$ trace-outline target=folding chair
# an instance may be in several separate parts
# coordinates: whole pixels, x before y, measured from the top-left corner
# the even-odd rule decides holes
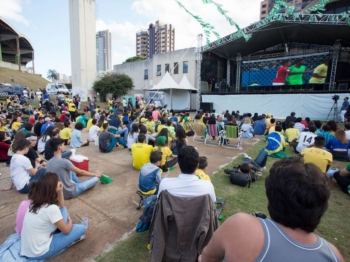
[[[228,148],[234,148],[239,149],[241,145],[242,141],[241,140],[241,136],[239,132],[239,128],[236,126],[231,126],[227,125],[226,127],[225,125],[225,130],[223,134],[223,139],[220,139],[219,141],[219,145],[221,144],[223,147]],[[238,139],[237,144],[235,145],[230,143],[230,146],[226,145],[225,144],[226,139]]]
[[[205,138],[205,129],[206,127],[202,120],[195,119],[197,120],[194,120],[193,128],[194,134],[193,138],[193,142],[200,143],[204,142]],[[195,141],[196,137],[201,139],[204,141]]]
[[[206,145],[212,146],[216,146],[215,145],[207,142],[208,138],[211,139],[211,137],[218,137],[218,147],[220,144],[220,138],[218,126],[215,124],[207,124],[206,128],[205,141],[204,141]]]

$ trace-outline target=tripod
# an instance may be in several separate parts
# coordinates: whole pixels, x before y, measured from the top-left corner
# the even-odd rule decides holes
[[[333,105],[329,112],[328,116],[327,117],[326,121],[328,121],[328,119],[333,109],[333,120],[336,122],[338,122],[338,118],[339,116],[338,111],[338,107],[337,100],[336,100]]]

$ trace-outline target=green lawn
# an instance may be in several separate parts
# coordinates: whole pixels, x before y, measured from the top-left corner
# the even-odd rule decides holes
[[[274,162],[279,160],[269,157],[267,164],[267,171],[264,172],[264,176],[259,178],[258,182],[252,183],[251,188],[243,188],[230,184],[229,179],[222,169],[211,178],[214,185],[217,197],[221,197],[226,198],[226,203],[223,213],[224,219],[238,212],[253,213],[251,212],[261,211],[267,214],[267,200],[265,194],[264,182],[270,168]],[[329,203],[329,207],[322,220],[316,232],[318,234],[337,246],[340,251],[346,260],[350,260],[350,252],[349,248],[350,236],[350,230],[349,226],[350,216],[348,209],[350,205],[350,197],[342,193],[334,181],[331,183],[332,193]],[[147,246],[147,239],[148,231],[141,234],[134,233],[131,237],[121,243],[110,252],[100,257],[98,261],[102,262],[113,261],[150,261]],[[262,141],[247,150],[246,153],[253,158],[257,156],[258,150],[265,145]],[[241,164],[244,157],[239,157],[227,166],[230,167]],[[340,168],[345,167],[347,163],[341,162],[335,162],[333,166]],[[293,151],[287,147],[287,154],[294,155]]]

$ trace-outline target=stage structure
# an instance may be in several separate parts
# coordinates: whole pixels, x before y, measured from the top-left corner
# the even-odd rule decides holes
[[[341,58],[347,55],[344,59],[350,61],[349,57],[350,45],[350,19],[348,14],[338,14],[332,15],[326,14],[298,15],[286,16],[282,14],[278,14],[269,22],[260,21],[242,30],[246,34],[251,34],[251,39],[247,42],[239,33],[235,33],[222,38],[207,45],[202,48],[203,58],[214,55],[220,58],[226,60],[225,65],[226,76],[222,76],[221,80],[218,71],[217,82],[224,82],[228,84],[228,93],[237,93],[250,91],[247,89],[242,89],[243,84],[246,79],[242,65],[246,63],[251,63],[255,60],[260,61],[271,61],[276,60],[291,59],[299,57],[321,56],[327,53],[331,61],[328,66],[329,70],[326,82],[325,90],[336,90],[337,70],[338,65]],[[281,66],[276,64],[275,71]],[[207,81],[202,75],[202,81]],[[219,67],[221,62],[217,62]],[[280,88],[279,91],[285,91]],[[311,77],[311,73],[307,76]]]

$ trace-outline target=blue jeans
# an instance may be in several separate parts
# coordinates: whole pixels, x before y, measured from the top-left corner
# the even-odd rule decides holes
[[[127,146],[124,140],[121,138],[114,137],[110,142],[110,144],[107,150],[107,153],[112,151],[113,149],[116,145],[118,143],[125,147]]]
[[[253,162],[250,158],[245,158],[244,160],[245,164],[247,162],[253,164],[255,167],[260,169],[261,168],[265,167],[266,165],[268,154],[266,150],[262,150]]]
[[[50,246],[49,251],[43,255],[39,257],[35,257],[36,260],[45,260],[57,255],[64,251],[69,245],[79,238],[84,235],[86,231],[86,227],[84,225],[80,224],[73,224],[71,230],[67,235],[61,232],[62,233],[53,234],[52,240]],[[68,223],[68,213],[66,207],[61,207],[60,210],[63,218],[66,223]]]
[[[64,152],[63,152],[61,157],[64,158],[69,158],[67,157],[71,156],[72,152],[69,150]]]
[[[38,181],[46,172],[46,169],[44,168],[40,168],[35,175],[31,176],[30,180],[28,182],[21,190],[18,190],[19,193],[24,194],[28,194],[29,192],[29,184],[34,181]]]
[[[124,128],[119,130],[115,133],[121,135],[123,134],[124,140],[125,141],[127,141],[128,133],[128,128]]]
[[[74,182],[76,186],[76,191],[73,197],[76,197],[83,193],[85,191],[94,186],[98,183],[99,179],[96,177],[92,177],[84,181],[82,181],[79,179],[77,177],[75,173],[71,171],[70,174],[70,180]]]

